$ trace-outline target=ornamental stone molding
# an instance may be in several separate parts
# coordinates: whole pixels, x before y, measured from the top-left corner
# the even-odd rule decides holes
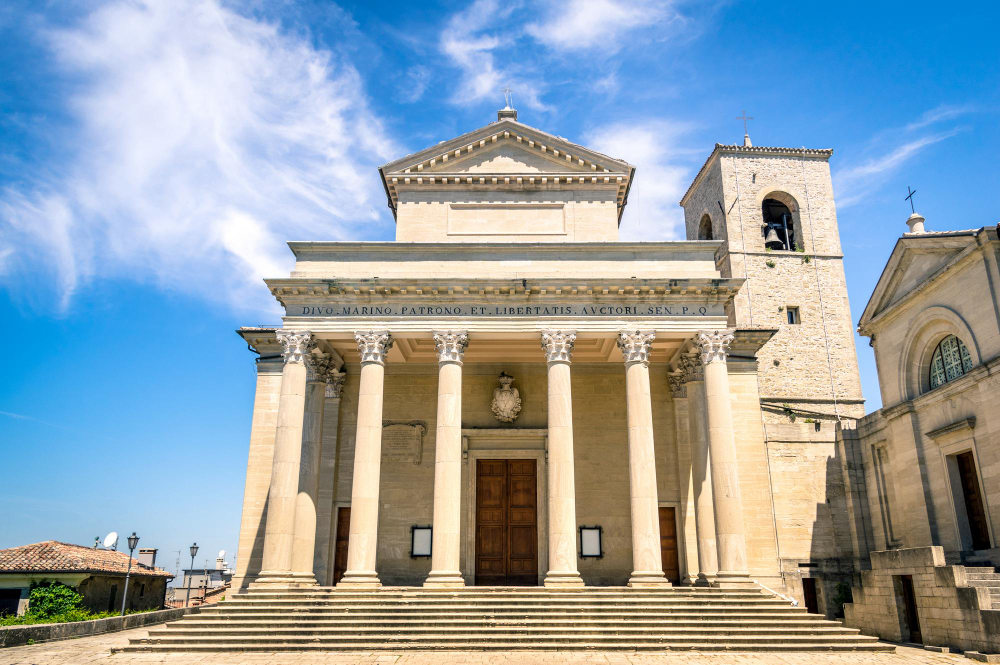
[[[684,382],[693,381],[704,381],[704,369],[698,352],[684,353],[678,358],[678,364],[682,372]]]
[[[550,363],[555,362],[559,362],[570,363],[576,337],[576,332],[553,331],[541,333],[541,345],[545,353],[546,361]]]
[[[648,366],[651,344],[655,336],[655,332],[646,332],[637,331],[633,332],[620,332],[617,341],[617,346],[621,351],[626,365],[638,363]]]
[[[326,383],[325,398],[340,399],[344,382],[346,378],[346,373],[340,371],[332,367],[326,376]]]
[[[392,346],[394,341],[390,334],[386,331],[368,331],[366,332],[355,332],[354,336],[358,346],[362,364],[373,363],[381,365],[385,365],[387,352]]]
[[[307,381],[317,383],[325,383],[327,374],[333,365],[333,360],[330,356],[323,354],[314,352],[308,354],[303,358],[307,369]]]
[[[683,398],[687,397],[687,386],[685,382],[685,377],[683,373],[679,372],[677,373],[672,373],[667,376],[669,386],[673,398]]]
[[[714,362],[719,362],[726,363],[729,347],[735,336],[730,331],[703,331],[698,334],[697,343],[700,348],[702,364],[707,365]]]
[[[514,422],[519,414],[522,405],[518,389],[511,387],[515,377],[503,372],[498,376],[500,386],[494,390],[491,408],[498,421],[505,422]]]
[[[317,343],[311,332],[305,331],[295,331],[277,330],[275,334],[282,347],[282,354],[285,363],[304,363],[307,355],[311,354]]]
[[[433,333],[433,337],[438,357],[439,363],[451,363],[462,364],[464,358],[464,354],[468,346],[469,341],[467,332],[456,332],[449,331],[445,332],[437,332]]]

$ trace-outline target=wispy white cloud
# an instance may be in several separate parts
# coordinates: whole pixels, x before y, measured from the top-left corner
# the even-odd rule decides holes
[[[887,178],[926,149],[960,133],[965,128],[954,126],[929,133],[924,131],[933,126],[955,119],[972,111],[972,107],[943,105],[924,113],[915,121],[902,128],[880,132],[874,144],[881,145],[891,142],[891,147],[883,147],[875,156],[851,163],[835,172],[833,176],[837,191],[838,206],[844,208],[860,202],[880,188]]]
[[[577,50],[599,48],[605,53],[615,53],[623,45],[625,36],[634,29],[652,27],[667,21],[680,19],[680,15],[673,9],[674,2],[666,0],[553,0],[545,4],[541,21],[529,23],[526,27],[527,33],[550,48],[561,50]]]
[[[400,100],[406,103],[414,103],[420,100],[423,96],[428,86],[431,77],[431,73],[428,67],[421,65],[416,65],[407,69],[403,82],[400,88]]]
[[[497,51],[514,43],[519,35],[520,29],[510,27],[513,23],[509,19],[520,6],[518,2],[500,2],[496,0],[477,0],[465,9],[451,16],[441,33],[440,50],[461,73],[452,93],[452,101],[458,104],[468,104],[490,99],[502,100],[501,88],[508,85],[515,89],[520,101],[529,108],[543,110],[549,108],[541,101],[542,83],[526,75],[514,64],[503,67],[497,65]]]
[[[653,119],[613,123],[600,127],[588,133],[585,142],[589,147],[610,156],[624,159],[636,167],[636,174],[630,190],[629,199],[620,229],[620,235],[623,240],[671,240],[684,238],[683,212],[678,203],[690,181],[692,173],[686,159],[691,153],[679,145],[679,138],[691,128],[685,123]]]
[[[27,184],[0,192],[0,275],[9,280],[45,265],[55,275],[64,305],[81,286],[96,277],[125,277],[227,301],[239,307],[276,311],[259,279],[287,272],[291,262],[284,240],[375,236],[383,205],[375,168],[398,152],[370,107],[357,70],[335,52],[317,49],[304,36],[286,34],[277,26],[244,16],[215,0],[114,1],[94,11],[73,28],[49,32],[44,36],[64,74],[77,84],[70,110],[76,123],[59,162],[48,172],[27,173]]]

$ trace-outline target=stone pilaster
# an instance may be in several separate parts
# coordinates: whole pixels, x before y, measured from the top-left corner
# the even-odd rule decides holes
[[[429,587],[461,587],[465,584],[460,568],[460,548],[462,441],[461,426],[462,404],[462,364],[469,339],[466,332],[435,332],[433,336],[438,356],[439,368],[437,411],[431,572],[423,585]]]
[[[728,347],[734,336],[726,331],[705,331],[698,334],[698,340],[704,372],[709,448],[718,561],[717,587],[750,585],[748,569],[738,462],[736,452],[727,364]]]
[[[649,373],[649,358],[654,332],[619,332],[617,344],[623,355],[626,371],[626,396],[627,416],[633,563],[633,571],[628,582],[629,587],[671,586],[662,569],[658,500]]]
[[[379,498],[384,372],[387,352],[394,342],[386,331],[355,332],[361,361],[353,483],[347,569],[337,588],[375,588],[381,586],[375,567],[377,547],[378,505]]]
[[[289,585],[299,583],[293,573],[293,545],[306,396],[307,371],[306,362],[316,343],[311,333],[278,330],[275,335],[282,346],[283,365],[271,479],[269,490],[262,569],[254,584],[267,585]]]
[[[577,529],[576,516],[570,363],[576,336],[574,332],[553,331],[542,333],[541,340],[547,363],[548,395],[548,475],[549,569],[544,579],[544,586],[584,586],[577,568]]]

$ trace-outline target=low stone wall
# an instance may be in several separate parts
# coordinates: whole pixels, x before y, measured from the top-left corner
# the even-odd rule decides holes
[[[200,612],[198,607],[189,607],[131,614],[125,616],[78,622],[10,626],[0,627],[0,648],[26,644],[30,640],[36,643],[46,641],[74,638],[118,631],[177,620],[186,614]]]
[[[991,609],[991,598],[987,588],[967,586],[965,567],[946,565],[942,547],[924,547],[873,552],[871,556],[872,569],[861,573],[862,586],[853,588],[853,603],[845,604],[845,624],[889,641],[904,642],[910,640],[902,607],[902,600],[897,593],[894,576],[911,575],[923,643],[930,646],[944,646],[963,651],[977,651],[985,653],[1000,653],[1000,610]]]

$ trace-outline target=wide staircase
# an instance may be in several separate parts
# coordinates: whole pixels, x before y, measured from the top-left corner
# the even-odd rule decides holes
[[[782,651],[894,651],[894,647],[806,611],[781,598],[754,588],[740,591],[685,587],[652,590],[608,587],[569,589],[478,587],[461,589],[385,588],[375,591],[347,591],[315,587],[273,590],[255,589],[149,632],[147,639],[134,639],[125,651],[226,651],[475,650],[619,650]]]

